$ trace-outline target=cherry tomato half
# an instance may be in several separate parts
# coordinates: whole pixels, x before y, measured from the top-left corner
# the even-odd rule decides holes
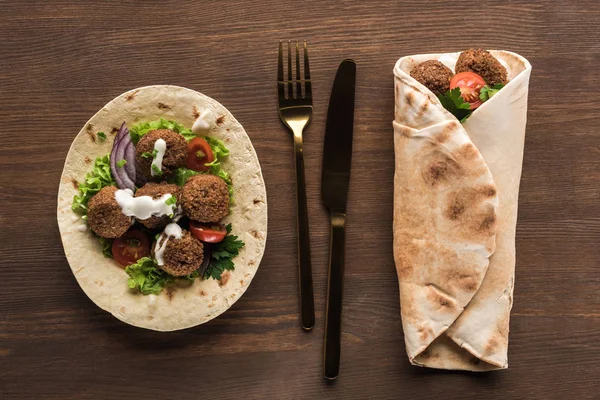
[[[450,88],[451,90],[457,87],[460,88],[462,98],[470,104],[470,108],[473,110],[480,106],[483,103],[479,97],[481,88],[486,85],[484,79],[479,75],[473,72],[462,72],[455,75],[450,82]]]
[[[213,161],[214,161],[214,156],[211,147],[205,139],[197,137],[188,142],[187,156],[185,164],[187,168],[197,171],[203,172],[208,170],[211,168],[204,165]]]
[[[190,221],[189,228],[190,232],[197,238],[202,241],[208,243],[217,243],[222,241],[225,237],[227,233],[226,229],[223,225],[219,224],[204,224],[194,221]]]
[[[150,242],[148,236],[140,230],[134,229],[128,231],[123,235],[113,241],[112,248],[112,253],[115,260],[121,265],[126,266],[133,264],[139,259],[150,255]]]

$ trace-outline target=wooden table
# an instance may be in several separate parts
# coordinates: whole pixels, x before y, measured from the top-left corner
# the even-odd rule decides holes
[[[600,399],[600,152],[598,84],[600,62],[600,4],[594,1],[510,2],[482,1],[475,7],[460,2],[366,1],[249,2],[139,1],[90,2],[1,1],[0,36],[0,398],[62,399],[131,398],[355,399],[468,398],[499,399]],[[56,196],[63,161],[72,140],[86,120],[111,99],[130,88],[161,83],[180,85],[201,91],[223,103],[245,127],[261,160],[269,199],[269,236],[264,260],[247,293],[227,313],[205,325],[176,333],[157,333],[127,326],[95,306],[78,287],[65,259],[55,218]],[[393,102],[392,68],[397,57],[415,53],[462,50],[474,46],[514,50],[528,58],[533,66],[517,235],[517,273],[509,352],[510,370],[486,374],[446,373],[409,366],[406,356],[399,314],[398,290],[392,254]],[[350,193],[341,375],[333,385],[323,381],[321,367],[328,247],[328,219],[320,200],[320,172],[326,108],[336,66],[346,56],[356,59],[358,66],[354,153]],[[277,40],[305,38],[310,42],[315,111],[305,142],[317,323],[313,332],[302,332],[298,323],[294,181],[291,138],[277,117],[275,81]]]

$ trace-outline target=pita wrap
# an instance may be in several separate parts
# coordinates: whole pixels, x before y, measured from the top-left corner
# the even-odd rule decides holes
[[[531,67],[527,60],[514,53],[503,51],[489,51],[507,68],[509,83],[481,106],[462,124],[442,106],[435,95],[408,74],[414,66],[426,60],[440,60],[452,68],[460,53],[419,55],[400,58],[395,65],[395,105],[394,138],[396,163],[394,187],[394,254],[400,289],[401,314],[408,356],[411,364],[434,368],[480,371],[507,368],[508,331],[514,281],[515,255],[515,237],[518,195],[522,164],[527,105],[528,85]]]
[[[57,217],[66,257],[77,281],[88,297],[97,305],[128,324],[157,331],[173,331],[202,324],[218,316],[234,304],[246,290],[257,270],[265,249],[267,230],[267,202],[265,186],[257,156],[250,140],[240,123],[218,102],[198,92],[181,87],[162,85],[144,87],[129,91],[112,100],[87,122],[73,142],[67,156],[59,187]],[[196,279],[192,285],[182,284],[167,288],[158,295],[144,295],[130,291],[127,284],[128,275],[113,259],[103,257],[98,240],[89,230],[82,219],[71,210],[72,199],[77,192],[77,185],[92,168],[94,159],[110,153],[116,131],[124,120],[129,125],[161,118],[174,120],[190,128],[199,116],[209,122],[210,128],[208,135],[223,140],[231,152],[222,167],[231,174],[234,190],[234,203],[229,214],[222,222],[232,224],[232,234],[238,235],[245,245],[234,260],[236,270],[224,272],[221,281]],[[95,137],[99,131],[106,132],[108,138],[103,143]]]

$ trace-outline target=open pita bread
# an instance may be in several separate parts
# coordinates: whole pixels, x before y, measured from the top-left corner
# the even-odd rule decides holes
[[[509,320],[514,282],[515,244],[518,192],[521,173],[526,120],[528,85],[531,67],[527,60],[514,53],[503,51],[489,51],[507,68],[509,83],[493,97],[482,105],[462,124],[443,108],[436,96],[408,74],[413,67],[422,61],[443,59],[445,63],[455,62],[460,53],[419,55],[400,58],[395,66],[395,106],[394,137],[396,160],[394,188],[394,253],[400,288],[401,313],[408,357],[412,364],[426,367],[480,371],[507,368]]]
[[[187,328],[204,323],[216,317],[233,305],[246,290],[257,270],[265,249],[267,230],[267,202],[265,186],[257,156],[250,140],[240,123],[220,103],[198,92],[181,87],[162,85],[144,87],[129,91],[117,97],[106,105],[88,121],[74,140],[67,156],[59,187],[57,217],[66,257],[79,284],[89,298],[97,305],[128,324],[158,331],[170,331]],[[223,140],[231,152],[222,167],[231,174],[234,190],[234,203],[224,223],[232,223],[233,233],[246,243],[234,261],[236,270],[224,273],[221,281],[196,279],[192,285],[182,285],[163,290],[159,295],[144,295],[131,292],[127,285],[128,276],[114,260],[103,257],[99,244],[80,217],[71,210],[72,198],[77,192],[77,185],[92,168],[94,159],[108,154],[112,147],[116,130],[125,121],[127,125],[164,118],[174,120],[190,128],[200,114],[211,124],[209,135]],[[108,140],[101,142],[95,138],[98,131],[107,132]]]

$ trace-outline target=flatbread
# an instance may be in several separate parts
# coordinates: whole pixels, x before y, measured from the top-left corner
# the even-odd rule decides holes
[[[395,113],[394,130],[396,161],[394,189],[394,253],[400,288],[401,313],[408,357],[412,364],[426,367],[480,371],[507,368],[509,319],[514,284],[515,244],[518,192],[521,172],[526,118],[528,86],[531,66],[523,57],[507,51],[490,51],[507,69],[510,82],[492,98],[480,107],[462,124],[442,107],[435,95],[408,74],[414,65],[427,60],[444,60],[445,64],[455,62],[460,53],[419,55],[400,58],[395,67]]]
[[[220,103],[198,92],[183,87],[161,85],[138,88],[122,94],[107,104],[86,123],[73,142],[66,159],[59,187],[57,217],[62,241],[67,259],[77,281],[88,297],[97,305],[122,321],[135,326],[160,331],[173,331],[202,324],[218,316],[234,304],[246,290],[258,268],[265,249],[267,233],[267,200],[265,186],[258,158],[250,140],[242,126]],[[196,279],[193,285],[182,284],[162,291],[159,295],[140,295],[129,290],[127,284],[128,275],[111,259],[103,257],[97,238],[93,236],[82,219],[71,210],[72,199],[77,192],[77,185],[92,168],[94,159],[110,152],[116,131],[124,120],[128,125],[162,118],[174,120],[188,127],[201,115],[212,124],[209,135],[224,141],[231,152],[222,167],[231,174],[234,190],[234,202],[230,214],[223,222],[232,224],[233,232],[246,244],[234,260],[236,270],[224,273],[221,281]],[[103,143],[95,136],[100,130],[110,136]]]

